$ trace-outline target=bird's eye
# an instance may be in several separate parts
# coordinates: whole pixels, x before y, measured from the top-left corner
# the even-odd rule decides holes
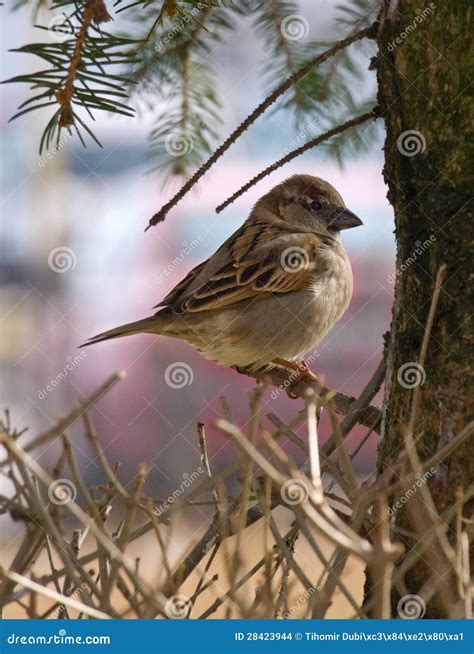
[[[313,200],[310,205],[311,209],[317,211],[321,209],[322,208],[322,204],[317,200]]]

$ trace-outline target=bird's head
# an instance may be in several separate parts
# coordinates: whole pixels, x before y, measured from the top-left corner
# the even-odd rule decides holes
[[[334,187],[323,179],[309,175],[300,174],[294,175],[278,185],[259,200],[256,207],[275,214],[289,225],[299,230],[309,231],[321,234],[326,233],[331,236],[336,236],[340,231],[361,225],[362,221],[346,207],[342,197]]]

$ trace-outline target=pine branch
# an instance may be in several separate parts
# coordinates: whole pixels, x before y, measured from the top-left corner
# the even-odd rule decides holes
[[[179,66],[179,60],[183,50],[189,50],[194,47],[196,51],[205,50],[203,40],[199,38],[201,31],[207,30],[206,23],[213,17],[213,8],[208,7],[190,14],[194,20],[166,28],[161,20],[161,30],[156,32],[157,25],[157,18],[154,11],[149,11],[142,20],[146,23],[151,21],[152,25],[147,30],[145,36],[137,36],[138,46],[134,54],[135,61],[130,63],[129,76],[135,86],[130,89],[138,94],[144,91],[159,92],[164,81],[169,81],[171,71],[175,72],[175,68]],[[156,31],[154,39],[151,43],[151,35]],[[169,42],[169,47],[164,47]]]
[[[380,114],[377,106],[371,111],[356,117],[326,132],[289,153],[285,156],[269,166],[260,173],[254,177],[231,196],[216,208],[216,213],[220,213],[225,208],[262,179],[301,154],[327,140],[347,130],[363,123],[369,120],[378,118]]]
[[[12,51],[33,54],[47,63],[49,67],[35,73],[17,76],[5,82],[26,83],[33,89],[41,92],[21,104],[18,112],[11,120],[42,107],[57,106],[56,110],[45,128],[40,144],[40,152],[49,147],[54,139],[59,144],[62,129],[75,130],[84,145],[83,130],[100,145],[99,141],[78,113],[76,108],[83,107],[93,121],[93,110],[100,110],[133,117],[133,110],[117,98],[128,100],[128,95],[123,89],[125,77],[112,74],[108,70],[113,66],[119,66],[129,61],[126,48],[136,41],[123,37],[117,37],[102,31],[99,26],[110,19],[104,0],[54,0],[53,8],[69,6],[73,9],[54,30],[59,35],[66,36],[65,40],[60,39],[54,43],[36,43],[27,45]],[[40,29],[49,31],[45,26],[35,26]]]
[[[379,142],[380,129],[382,127],[380,123],[374,121],[367,125],[356,125],[338,134],[322,145],[327,155],[334,159],[341,167],[348,156],[357,156],[371,148],[373,144]],[[376,104],[376,97],[371,97],[366,100],[358,104],[354,103],[351,108],[350,115],[365,113],[367,111]],[[345,112],[346,116],[350,112]]]
[[[153,42],[143,40],[136,57],[140,60],[140,66],[129,73],[136,83],[135,95],[146,106],[148,111],[155,111],[157,105],[162,107],[156,116],[150,136],[150,156],[154,165],[153,170],[164,170],[166,174],[165,181],[171,177],[186,177],[201,164],[204,159],[211,154],[216,143],[222,114],[222,110],[216,90],[214,70],[207,63],[207,55],[217,40],[221,40],[224,31],[231,29],[235,26],[228,13],[211,5],[192,11],[192,20],[175,22],[173,29],[164,25],[162,29],[156,31]]]
[[[365,92],[365,99],[357,98],[357,92],[361,89],[360,79],[366,75],[367,61],[374,53],[377,44],[366,40],[344,49],[305,76],[297,86],[299,93],[306,101],[303,107],[302,117],[307,120],[308,113],[315,109],[318,123],[322,129],[328,130],[347,120],[352,116],[364,112],[376,104],[376,81],[374,73],[372,77],[372,88]],[[346,4],[336,6],[335,24],[341,29],[355,31],[368,27],[377,20],[381,4],[380,0],[351,0]],[[326,41],[314,41],[300,47],[295,54],[298,68],[313,58],[315,52],[322,51],[330,47],[331,43]],[[362,151],[364,143],[361,139],[357,139],[354,131],[342,133],[336,143],[336,139],[331,140],[328,152],[341,163],[342,146],[353,141],[358,145],[358,152]],[[285,103],[284,108],[292,108],[292,98]]]
[[[268,55],[264,60],[263,65],[264,72],[273,86],[278,83],[281,79],[294,74],[303,63],[301,55],[304,50],[301,40],[306,37],[309,26],[306,20],[300,13],[296,4],[287,0],[261,0],[255,8],[256,19],[254,23],[258,35],[265,43],[265,50]],[[291,90],[291,94],[285,105],[295,111],[297,118],[314,107],[310,97],[303,91],[299,85],[295,84]]]
[[[58,123],[60,127],[68,127],[74,124],[72,102],[75,81],[82,62],[82,54],[85,47],[89,30],[94,20],[97,24],[111,20],[103,0],[88,0],[80,18],[80,27],[77,35],[65,81],[63,87],[56,92],[56,98],[61,107]]]
[[[382,0],[351,0],[348,4],[337,6],[338,14],[336,17],[336,22],[345,28],[356,26],[360,28],[364,25],[368,25],[372,23],[380,12],[382,8]]]
[[[261,115],[281,96],[315,67],[319,65],[337,52],[357,41],[364,38],[374,39],[379,25],[375,23],[369,27],[349,35],[336,43],[326,51],[318,55],[281,84],[250,114],[214,152],[211,156],[193,175],[173,197],[170,201],[165,204],[158,212],[153,215],[146,230],[164,220],[171,208],[175,206],[226,151],[257,119]]]

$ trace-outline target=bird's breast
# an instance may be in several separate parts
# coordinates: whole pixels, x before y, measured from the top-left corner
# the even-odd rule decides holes
[[[315,302],[322,310],[323,308],[329,322],[338,320],[346,310],[351,300],[353,289],[353,280],[352,271],[349,259],[346,253],[341,249],[337,251],[331,250],[326,253],[324,263],[324,272],[317,272],[312,277],[312,294]]]

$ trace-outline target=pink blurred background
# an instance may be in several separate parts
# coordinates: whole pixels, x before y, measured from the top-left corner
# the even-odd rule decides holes
[[[234,447],[214,425],[223,412],[220,397],[226,397],[236,421],[244,427],[249,417],[247,393],[256,383],[239,374],[204,360],[193,348],[176,340],[146,335],[117,340],[81,350],[77,347],[87,338],[109,327],[150,315],[151,309],[191,268],[208,256],[242,223],[256,199],[275,184],[296,171],[324,177],[340,191],[348,207],[364,220],[364,226],[343,235],[353,265],[355,288],[350,309],[319,347],[313,368],[328,385],[348,394],[358,394],[380,362],[384,333],[389,329],[392,289],[389,278],[394,269],[393,218],[382,177],[382,142],[373,143],[369,152],[340,167],[323,154],[312,150],[264,180],[218,216],[213,208],[274,159],[295,137],[296,129],[282,109],[260,119],[171,214],[165,222],[144,234],[149,217],[170,197],[175,188],[161,189],[161,179],[148,172],[146,133],[151,123],[147,114],[134,120],[97,116],[95,129],[105,145],[102,151],[92,143],[86,150],[72,137],[56,155],[41,161],[36,150],[47,115],[35,112],[11,124],[7,123],[19,103],[27,97],[27,89],[16,85],[2,88],[1,132],[3,147],[0,264],[0,313],[1,409],[8,407],[15,427],[28,427],[32,436],[50,427],[98,387],[116,370],[125,369],[128,376],[91,411],[96,429],[110,459],[122,461],[123,477],[132,476],[141,460],[154,464],[150,483],[158,492],[172,487],[200,464],[195,423],[206,423],[211,463],[216,472],[238,455]],[[262,46],[245,26],[214,52],[220,93],[225,105],[223,137],[266,95],[257,64]],[[7,16],[3,24],[4,49],[19,46],[33,38],[30,14],[26,11]],[[317,13],[309,2],[304,4],[314,38],[327,38],[334,8],[324,1]],[[286,421],[304,406],[282,394],[275,400],[267,389],[262,402],[262,415],[273,412]],[[82,434],[82,425],[76,423],[71,432],[87,479],[93,484],[100,473]],[[182,388],[171,388],[164,379],[167,367],[180,361],[192,370],[192,382]],[[15,54],[3,54],[2,79],[25,70],[33,61]],[[359,472],[366,472],[374,465],[375,438],[357,461]],[[51,265],[57,247],[64,253],[67,271],[57,272]],[[49,447],[42,460],[52,465],[54,448]],[[322,434],[327,437],[329,424],[323,419]],[[364,431],[354,431],[352,446]]]

